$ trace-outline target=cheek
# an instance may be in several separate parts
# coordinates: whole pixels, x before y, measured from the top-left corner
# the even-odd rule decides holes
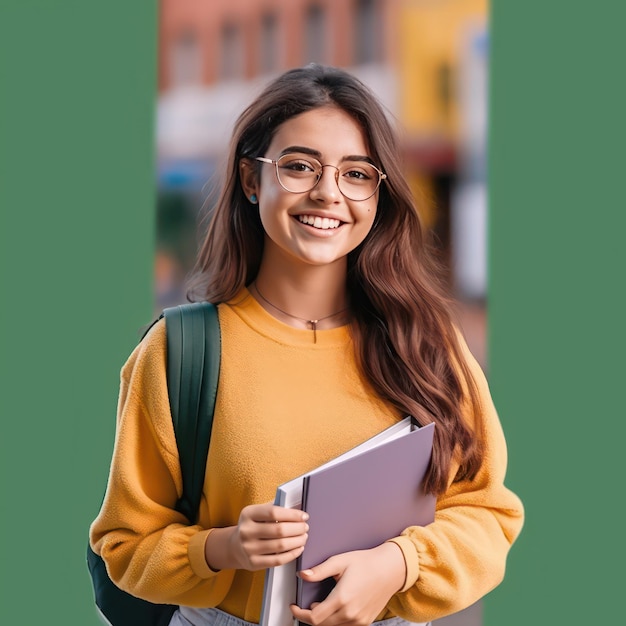
[[[373,203],[373,205],[366,210],[366,217],[364,218],[364,222],[365,226],[364,230],[365,232],[363,238],[364,240],[376,226],[377,221],[378,211],[377,203]]]
[[[259,217],[263,228],[266,233],[269,231],[270,233],[273,229],[272,212],[267,210],[267,205],[260,205],[259,210]]]
[[[361,220],[362,225],[366,228],[368,232],[371,230],[376,220],[377,212],[377,203],[372,203],[370,206],[364,207]]]
[[[374,206],[368,212],[366,208],[358,221],[358,228],[353,232],[352,250],[362,244],[363,242],[369,235],[373,229],[376,216],[376,207]]]
[[[273,202],[282,189],[277,182],[274,166],[267,164],[262,170],[259,179],[259,197]]]
[[[258,205],[259,217],[262,225],[265,232],[271,236],[283,231],[288,223],[288,216],[286,210],[281,210],[281,195],[274,190],[268,189],[263,192],[263,194]]]
[[[259,188],[259,210],[266,213],[275,212],[284,202],[284,193],[280,187],[276,184],[268,183],[264,180]]]

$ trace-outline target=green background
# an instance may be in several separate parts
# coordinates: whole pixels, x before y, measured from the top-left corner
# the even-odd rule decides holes
[[[111,450],[119,368],[152,315],[152,261],[154,241],[154,174],[153,133],[156,80],[156,2],[3,0],[0,6],[0,165],[1,337],[2,579],[0,583],[2,623],[95,626],[96,620],[84,558],[87,527],[99,507]],[[490,380],[510,446],[509,484],[522,496],[527,509],[527,526],[511,554],[506,581],[485,600],[485,626],[615,623],[621,614],[624,552],[620,461],[624,445],[624,304],[624,156],[623,49],[618,50],[625,15],[616,2],[495,1],[493,5],[490,160]]]
[[[505,583],[485,600],[485,625],[490,626],[533,624],[615,624],[623,622],[624,537],[622,460],[625,440],[624,293],[625,279],[624,160],[626,100],[624,86],[624,3],[607,2],[508,2],[497,0],[493,4],[491,64],[489,356],[490,385],[509,441],[509,485],[523,497],[527,515],[525,529],[511,552]]]
[[[138,329],[152,318],[155,183],[153,147],[156,80],[156,3],[142,0],[0,1],[0,108],[1,314],[2,497],[0,623],[21,626],[47,625],[88,626],[101,624],[95,613],[85,560],[88,525],[98,510],[105,486],[112,447],[120,366],[139,339]]]
[[[623,2],[511,2],[495,0],[492,11],[490,173],[490,203],[489,366],[491,388],[508,438],[510,465],[508,484],[523,497],[527,515],[525,528],[510,556],[505,584],[487,597],[484,608],[486,626],[615,624],[623,622],[624,537],[622,460],[625,440],[623,391],[626,386],[624,326],[625,256],[624,181],[625,111],[623,26],[626,16]]]

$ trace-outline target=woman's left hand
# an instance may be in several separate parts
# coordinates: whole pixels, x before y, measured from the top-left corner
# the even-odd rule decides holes
[[[403,555],[399,547],[394,542],[386,542],[373,549],[343,553],[332,557],[314,568],[300,572],[299,576],[304,580],[314,582],[333,577],[338,583],[323,602],[315,604],[309,610],[291,605],[293,616],[302,622],[315,626],[369,626],[378,616],[394,593],[403,587],[406,575],[406,568]]]

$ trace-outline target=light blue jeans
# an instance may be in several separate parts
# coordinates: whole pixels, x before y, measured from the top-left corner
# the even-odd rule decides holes
[[[258,626],[214,608],[201,609],[188,607],[180,607],[174,614],[168,626]],[[386,620],[375,622],[375,626],[430,626],[430,623],[426,624],[418,624],[395,617]]]

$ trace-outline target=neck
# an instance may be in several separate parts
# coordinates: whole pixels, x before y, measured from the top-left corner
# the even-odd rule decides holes
[[[256,279],[250,286],[250,291],[264,309],[273,316],[285,323],[294,327],[314,330],[334,328],[345,324],[348,319],[348,303],[345,285],[345,275],[342,282],[329,280],[329,276],[309,276],[295,280],[282,275],[269,277],[266,273],[260,271]]]

